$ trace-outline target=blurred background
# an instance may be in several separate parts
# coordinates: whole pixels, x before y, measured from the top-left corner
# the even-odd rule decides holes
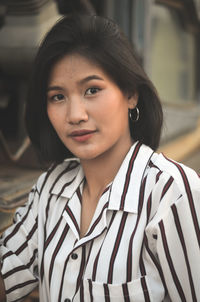
[[[13,212],[17,207],[25,202],[29,190],[35,180],[41,172],[41,166],[36,157],[25,130],[23,117],[25,100],[27,92],[29,79],[34,57],[40,42],[47,31],[61,16],[76,11],[80,11],[109,17],[119,24],[134,45],[144,68],[156,87],[161,97],[165,117],[160,150],[174,159],[185,163],[200,173],[200,38],[200,0],[16,0],[0,0],[0,230],[4,229],[11,223]],[[32,300],[37,299],[37,293],[34,299],[32,295]]]

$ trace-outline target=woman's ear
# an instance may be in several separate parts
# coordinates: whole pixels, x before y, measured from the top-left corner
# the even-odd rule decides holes
[[[138,100],[138,93],[137,92],[132,95],[129,95],[128,98],[129,109],[133,109],[137,106]]]

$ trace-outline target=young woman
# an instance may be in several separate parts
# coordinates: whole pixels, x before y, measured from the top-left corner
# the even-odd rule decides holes
[[[124,35],[113,21],[95,16],[72,15],[64,18],[55,25],[47,35],[40,48],[35,63],[35,68],[26,110],[26,122],[30,137],[37,150],[47,162],[52,163],[47,172],[41,175],[31,192],[26,206],[16,212],[14,224],[3,235],[1,241],[1,268],[2,280],[1,301],[7,297],[7,301],[18,301],[27,295],[39,282],[40,298],[41,302],[58,301],[136,301],[198,301],[200,294],[199,280],[200,270],[200,233],[199,229],[200,211],[200,179],[194,171],[155,152],[159,142],[162,123],[162,111],[158,96],[152,84],[137,61],[132,48]]]

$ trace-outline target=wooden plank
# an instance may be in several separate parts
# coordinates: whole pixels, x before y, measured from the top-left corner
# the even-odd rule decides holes
[[[180,10],[184,9],[184,3],[180,0],[156,0],[157,5],[158,4],[162,4],[167,5],[174,8],[178,9],[182,9]]]
[[[187,158],[193,153],[197,152],[200,148],[200,121],[199,119],[196,129],[195,129],[189,133],[179,137],[176,139],[164,145],[163,145],[159,148],[159,152],[162,152],[167,156],[177,161],[182,161]]]
[[[26,201],[31,188],[36,181],[38,177],[41,173],[41,170],[28,169],[21,167],[4,165],[0,167],[0,211],[9,211],[21,205]]]

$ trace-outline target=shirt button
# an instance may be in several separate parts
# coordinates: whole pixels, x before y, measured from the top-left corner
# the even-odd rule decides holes
[[[75,253],[74,252],[71,256],[73,260],[76,260],[78,257],[79,256]],[[68,301],[67,300],[67,302],[68,302]]]
[[[65,302],[70,302],[72,301],[68,298],[63,301]]]

